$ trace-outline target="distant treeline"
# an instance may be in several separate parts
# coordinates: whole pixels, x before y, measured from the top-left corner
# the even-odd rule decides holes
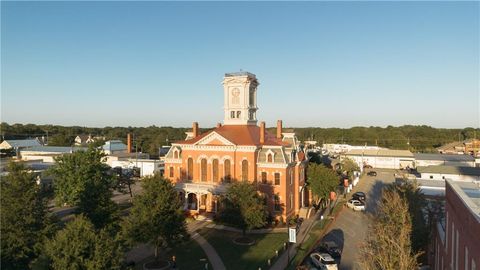
[[[469,128],[457,129],[434,128],[429,126],[413,126],[407,125],[398,127],[388,126],[384,128],[380,127],[356,127],[344,129],[340,128],[293,128],[299,140],[316,140],[319,146],[323,143],[344,143],[354,145],[375,145],[395,149],[409,149],[415,152],[434,152],[436,147],[449,142],[460,141],[480,136],[480,129]],[[184,133],[192,128],[159,127],[155,126],[145,127],[114,127],[94,128],[75,126],[66,127],[57,125],[9,124],[2,122],[1,127],[2,139],[19,139],[39,137],[48,137],[48,144],[58,146],[68,146],[72,145],[76,136],[82,134],[90,134],[94,136],[103,136],[106,140],[119,139],[126,142],[126,134],[131,132],[134,136],[134,146],[139,151],[146,152],[154,156],[158,155],[158,147],[186,138]],[[269,128],[270,132],[275,132],[273,128]],[[209,129],[201,129],[202,133]]]

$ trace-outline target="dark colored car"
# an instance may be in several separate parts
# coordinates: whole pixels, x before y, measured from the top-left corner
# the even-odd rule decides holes
[[[367,175],[372,176],[377,176],[377,172],[373,171],[369,171],[367,174]]]
[[[356,192],[352,195],[352,199],[362,201],[360,202],[365,202],[366,198],[366,196],[364,192]]]
[[[338,259],[341,258],[341,250],[337,244],[335,242],[331,241],[325,241],[327,242],[322,242],[316,249],[317,252],[322,253],[327,253],[331,255],[334,259]]]

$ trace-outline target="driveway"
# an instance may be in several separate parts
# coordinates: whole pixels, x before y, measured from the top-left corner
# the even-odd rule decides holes
[[[344,208],[321,241],[334,241],[342,250],[342,255],[339,270],[361,270],[357,264],[358,249],[364,242],[367,235],[368,227],[371,223],[372,219],[370,215],[374,213],[381,196],[382,188],[386,185],[394,182],[393,170],[386,170],[374,169],[377,173],[376,177],[364,175],[358,184],[354,189],[353,192],[361,191],[365,192],[367,196],[366,201],[366,213],[360,212],[356,212],[348,208]],[[307,259],[305,264],[309,264],[309,259]]]

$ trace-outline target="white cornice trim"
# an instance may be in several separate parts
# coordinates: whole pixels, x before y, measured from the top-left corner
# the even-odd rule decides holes
[[[289,167],[289,165],[284,163],[257,163],[257,167],[260,168],[285,168]]]
[[[215,131],[213,131],[208,135],[195,143],[192,145],[203,145],[207,144],[212,141],[216,139],[221,141],[224,145],[234,146],[235,144],[225,138]]]

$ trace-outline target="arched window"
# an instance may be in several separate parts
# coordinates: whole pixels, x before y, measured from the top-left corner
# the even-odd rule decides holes
[[[241,114],[241,111],[237,111],[236,118],[240,118]]]
[[[187,178],[188,180],[192,180],[193,178],[193,160],[192,158],[188,158],[187,163]]]
[[[179,158],[179,154],[177,150],[175,150],[174,153],[174,159],[178,159]]]
[[[207,180],[207,161],[204,157],[201,161],[201,181],[204,182]]]
[[[228,159],[224,161],[224,179],[227,183],[228,182],[231,180],[231,164],[230,159],[229,161]]]
[[[272,154],[268,154],[267,157],[267,162],[272,163],[273,161],[273,155]]]
[[[247,160],[243,160],[242,163],[242,181],[247,181],[248,179],[248,162]]]
[[[218,168],[219,164],[218,159],[214,159],[212,162],[212,180],[215,182],[219,181],[218,180]]]

